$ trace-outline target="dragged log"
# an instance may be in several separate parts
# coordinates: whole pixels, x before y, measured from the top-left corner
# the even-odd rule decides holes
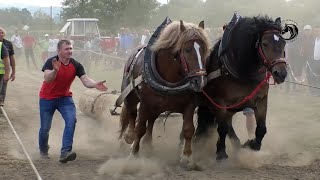
[[[109,109],[113,109],[114,108],[114,104],[119,94],[116,94],[116,92],[108,92],[110,91],[105,92],[101,92],[93,89],[89,89],[84,92],[81,96],[79,100],[79,107],[80,111],[87,115],[92,117],[97,118],[104,116],[105,116],[105,113],[109,113]]]

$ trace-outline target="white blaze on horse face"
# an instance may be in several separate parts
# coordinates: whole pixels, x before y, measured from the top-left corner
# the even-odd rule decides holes
[[[275,41],[279,41],[279,37],[278,36],[274,34],[274,39]]]
[[[199,52],[200,47],[198,43],[196,42],[194,42],[194,47],[196,51],[199,65],[200,70],[201,69],[203,69],[203,64],[202,66],[200,51]]]

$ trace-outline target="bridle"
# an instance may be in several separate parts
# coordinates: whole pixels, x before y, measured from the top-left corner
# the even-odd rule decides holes
[[[263,32],[260,38],[260,34],[256,43],[256,48],[258,48],[259,59],[260,58],[262,60],[264,67],[259,70],[259,72],[265,72],[265,70],[269,70],[267,71],[271,72],[271,69],[276,65],[282,63],[286,64],[286,62],[284,58],[280,58],[276,59],[273,61],[269,61],[266,57],[261,46],[261,40],[265,34],[275,33],[280,34],[280,31],[276,30],[268,30],[264,32]],[[278,37],[281,38],[281,36]]]
[[[201,76],[205,76],[207,75],[206,70],[204,67],[204,64],[202,63],[200,54],[197,53],[201,53],[200,52],[196,50],[199,66],[199,68],[195,69],[190,71],[190,70],[187,63],[182,51],[183,51],[183,49],[182,47],[179,53],[178,52],[179,56],[180,62],[184,71],[185,74],[188,79],[195,77]],[[196,48],[196,44],[198,46],[197,48],[201,48],[200,47],[197,43],[194,43]],[[200,61],[199,59],[200,57]]]

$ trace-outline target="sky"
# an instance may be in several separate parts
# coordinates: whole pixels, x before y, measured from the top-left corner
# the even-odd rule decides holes
[[[64,0],[0,0],[0,4],[5,5],[9,4],[13,6],[17,5],[15,4],[22,5],[39,6],[43,7],[56,6],[61,6],[61,2]],[[158,0],[158,2],[162,3],[166,3],[168,1],[166,0]]]

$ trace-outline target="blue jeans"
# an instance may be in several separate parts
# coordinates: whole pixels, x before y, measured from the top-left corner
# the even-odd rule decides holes
[[[254,110],[250,108],[246,108],[244,109],[243,110],[243,114],[245,115],[249,114],[253,114],[254,112]]]
[[[40,111],[40,118],[39,141],[39,148],[41,152],[48,152],[49,148],[48,142],[49,136],[49,132],[51,128],[52,120],[55,110],[58,110],[61,114],[65,122],[65,126],[63,136],[61,152],[61,156],[72,150],[72,147],[74,134],[76,122],[76,110],[74,102],[72,98],[73,97],[62,97],[51,100],[40,99],[39,103]]]

